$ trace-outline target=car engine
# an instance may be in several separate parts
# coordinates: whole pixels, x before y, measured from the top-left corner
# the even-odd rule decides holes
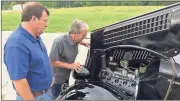
[[[139,85],[140,81],[146,81],[144,80],[154,79],[155,75],[150,78],[144,78],[145,75],[144,74],[147,70],[149,64],[153,62],[155,60],[157,60],[157,57],[151,53],[147,51],[137,50],[118,49],[116,49],[112,51],[114,52],[107,52],[107,54],[109,54],[108,59],[106,68],[105,68],[101,71],[99,76],[103,82],[111,84],[120,88],[124,91],[127,95],[132,96],[136,98],[137,97]],[[111,54],[108,53],[113,53]]]

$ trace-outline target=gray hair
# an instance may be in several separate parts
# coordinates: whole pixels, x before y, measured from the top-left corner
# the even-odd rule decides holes
[[[74,20],[73,21],[69,31],[70,34],[77,34],[81,33],[84,28],[89,29],[88,25],[84,22],[80,20],[76,19]]]

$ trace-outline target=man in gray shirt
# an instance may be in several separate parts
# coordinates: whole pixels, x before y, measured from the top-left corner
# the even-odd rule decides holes
[[[88,25],[84,22],[80,20],[74,20],[69,31],[69,33],[55,39],[51,49],[50,55],[50,59],[51,63],[53,66],[53,72],[54,80],[55,78],[54,84],[52,87],[52,93],[55,98],[57,98],[59,95],[61,91],[62,84],[67,81],[68,81],[70,74],[71,70],[73,70],[77,71],[77,72],[81,70],[81,66],[79,62],[75,63],[74,62],[78,53],[78,45],[81,44],[88,47],[90,45],[82,41],[86,36],[88,32]]]

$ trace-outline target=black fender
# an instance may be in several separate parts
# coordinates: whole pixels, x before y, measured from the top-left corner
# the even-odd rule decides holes
[[[118,98],[110,92],[107,90],[99,86],[93,84],[85,83],[83,84],[75,85],[69,88],[70,89],[66,92],[65,93],[60,99],[56,99],[59,100],[119,100],[119,98]]]

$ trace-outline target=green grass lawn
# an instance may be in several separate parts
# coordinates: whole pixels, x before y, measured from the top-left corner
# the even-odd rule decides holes
[[[49,9],[51,14],[49,18],[49,23],[48,28],[44,31],[47,32],[67,32],[70,26],[73,19],[80,19],[88,23],[90,30],[91,31],[98,28],[117,22],[139,15],[155,10],[156,10],[163,7],[164,6],[98,6],[96,7],[88,7],[70,8],[51,9]],[[20,23],[20,16],[21,12],[19,11],[11,11],[5,12],[7,11],[2,11],[2,31],[11,31],[15,30]]]

